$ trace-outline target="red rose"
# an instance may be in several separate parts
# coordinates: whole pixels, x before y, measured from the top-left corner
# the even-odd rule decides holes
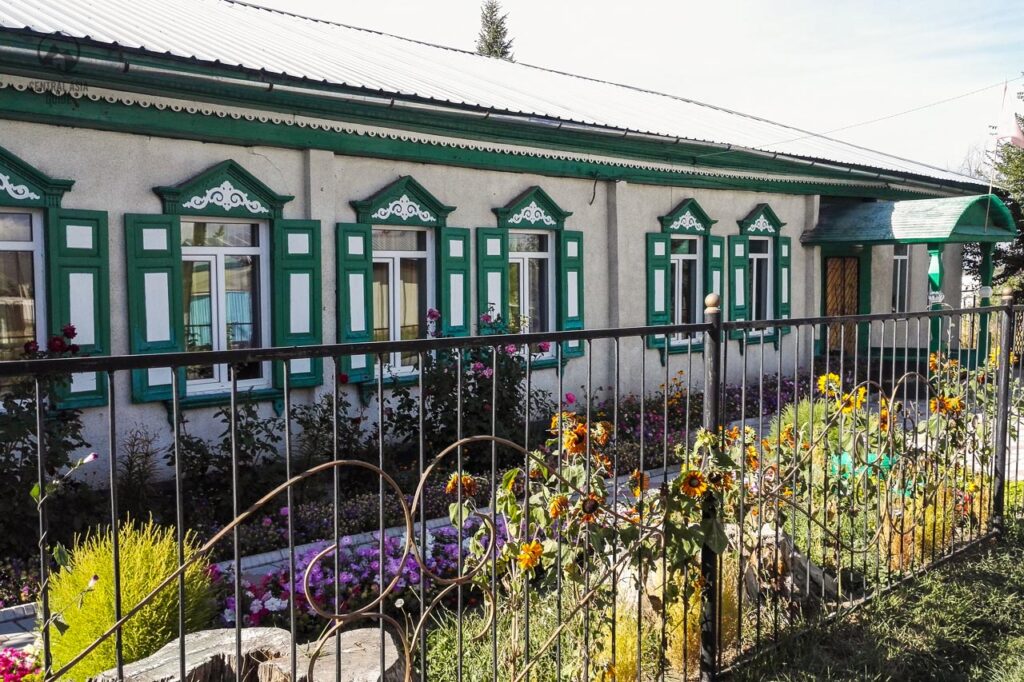
[[[338,377],[338,382],[342,384],[347,384],[349,381],[349,376],[345,373],[343,372],[338,374],[337,379]]]
[[[62,328],[62,333],[64,337],[70,340],[76,338],[77,331],[74,325],[70,323],[66,323]]]
[[[47,345],[47,351],[54,353],[61,353],[67,350],[67,345],[63,338],[58,336],[53,336],[49,341]]]
[[[78,344],[70,344],[69,349],[69,350],[72,354],[76,354],[80,352],[80,348]]]
[[[39,345],[36,341],[32,340],[25,343],[24,346],[24,352],[27,354],[34,354],[38,353],[39,349]]]

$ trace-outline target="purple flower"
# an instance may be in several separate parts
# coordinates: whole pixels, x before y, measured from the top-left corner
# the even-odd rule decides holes
[[[437,309],[433,308],[429,308],[426,316],[429,321],[436,321],[440,319],[441,315]]]
[[[279,513],[282,516],[288,516],[289,512],[289,508],[286,506],[280,508]]]

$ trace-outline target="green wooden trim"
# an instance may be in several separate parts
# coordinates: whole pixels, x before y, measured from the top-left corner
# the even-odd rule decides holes
[[[128,295],[129,353],[140,354],[183,351],[185,347],[182,295],[182,261],[180,239],[180,217],[171,215],[125,214],[126,278]],[[148,302],[145,293],[145,275],[151,273],[166,273],[168,284],[169,339],[149,342],[146,335]],[[171,399],[171,388],[170,384],[149,385],[149,370],[132,370],[132,394],[134,402],[146,402]],[[144,230],[151,228],[164,231],[164,248],[145,248]],[[183,398],[186,386],[184,368],[179,368],[178,387]]]
[[[498,227],[517,229],[527,228],[540,229],[563,230],[565,221],[573,213],[562,209],[540,186],[533,186],[520,194],[504,207],[491,209],[496,214]]]
[[[725,301],[726,279],[725,275],[726,251],[727,245],[724,237],[715,235],[708,235],[705,239],[705,275],[704,284],[705,294],[714,293],[718,294],[722,305]]]
[[[367,342],[372,340],[373,311],[372,290],[372,229],[371,225],[338,223],[336,227],[337,317],[337,335],[340,342]],[[363,367],[353,366],[353,359],[350,355],[342,358],[341,371],[347,375],[350,382],[355,383],[369,379],[373,374],[374,360],[371,355],[360,356]],[[357,328],[351,303],[358,292],[350,289],[361,279],[362,285],[362,328]],[[350,284],[350,278],[357,281]]]
[[[782,228],[786,223],[782,222],[767,203],[760,203],[744,218],[737,221],[740,227],[741,234],[753,236],[761,236],[778,237]]]
[[[272,302],[273,344],[278,347],[288,347],[318,345],[322,343],[322,267],[321,263],[320,222],[313,220],[274,220],[272,226]],[[298,301],[292,293],[292,277],[305,275],[309,280],[308,314],[309,328],[305,331],[290,330],[291,312]],[[323,367],[322,358],[311,358],[309,371],[301,372],[293,370],[289,378],[290,386],[297,387],[317,386],[322,383]],[[283,387],[284,363],[275,362],[273,374],[276,387]]]
[[[749,246],[748,237],[741,235],[729,235],[727,260],[728,264],[728,312],[730,321],[744,321],[749,320],[750,303],[747,299],[749,295]],[[733,330],[728,333],[731,339],[742,339],[744,335],[743,330]]]
[[[648,326],[667,325],[672,321],[672,312],[669,307],[671,298],[670,293],[671,285],[671,235],[662,233],[646,233],[646,283],[647,295],[646,300],[647,322]],[[646,342],[647,348],[659,348],[665,345],[665,336],[648,336]]]
[[[357,214],[358,223],[434,227],[445,227],[448,215],[456,208],[442,203],[411,176],[402,176],[366,199],[350,201]]]
[[[85,274],[92,276],[93,287],[92,296],[93,315],[92,324],[94,335],[92,343],[84,343],[81,334],[73,342],[78,344],[82,355],[110,355],[109,248],[107,213],[102,211],[51,209],[47,211],[45,247],[46,261],[48,336],[60,336],[64,325],[74,320],[70,275]],[[95,372],[96,389],[71,393],[71,383],[61,389],[59,407],[64,408],[78,408],[105,405],[107,401],[107,382],[104,373]],[[79,229],[86,228],[89,232],[89,246],[84,248],[69,247],[67,228],[72,225]]]
[[[0,206],[25,207],[59,208],[64,194],[71,189],[75,181],[52,178],[2,147],[0,147]]]
[[[583,329],[585,316],[585,295],[583,249],[583,233],[578,231],[563,231],[558,234],[558,294],[557,298],[559,330],[564,331]],[[562,355],[566,358],[583,356],[585,349],[583,341],[565,341],[563,345]],[[571,304],[575,303],[575,311]]]
[[[663,232],[676,233],[689,233],[703,236],[709,233],[713,225],[718,221],[711,219],[695,199],[687,198],[678,204],[670,213],[659,217]]]
[[[581,143],[571,147],[564,143],[574,136],[563,133],[543,145],[552,151],[552,156],[538,156],[501,150],[470,149],[454,145],[439,145],[384,135],[369,135],[250,119],[93,101],[84,97],[70,102],[28,91],[15,91],[9,88],[3,90],[4,109],[0,117],[33,122],[237,145],[263,145],[297,149],[318,148],[339,154],[509,172],[531,173],[551,176],[695,188],[743,190],[793,194],[819,194],[887,199],[927,198],[934,195],[920,190],[895,188],[870,176],[864,176],[865,186],[846,185],[851,176],[849,172],[830,173],[801,164],[788,164],[789,173],[821,177],[821,181],[758,178],[747,175],[714,175],[706,173],[633,167],[627,160],[704,165],[717,168],[729,166],[721,161],[732,154],[719,151],[705,163],[699,159],[715,149],[707,146],[680,145],[679,154],[670,154],[662,142],[645,154],[642,142],[631,143],[621,150],[607,149],[601,153],[618,155],[624,163],[616,163],[560,158],[557,149],[590,153],[607,142],[604,136],[592,145]],[[786,163],[777,168],[763,163],[739,163],[728,168],[739,173],[786,172]],[[382,112],[374,111],[363,120],[356,116],[345,116],[346,120],[383,125],[399,125]],[[516,144],[513,126],[502,126],[501,142]],[[462,127],[448,132],[466,139],[476,139],[463,120]],[[535,130],[517,142],[537,145],[539,141]],[[337,118],[339,107],[308,113]],[[956,193],[954,188],[929,179],[926,185]],[[263,100],[251,102],[254,108],[267,108]],[[412,122],[406,128],[419,129]]]
[[[495,314],[505,321],[509,320],[509,303],[508,298],[509,286],[508,241],[508,230],[497,228],[476,228],[475,233],[477,265],[477,319],[478,323],[484,314]],[[490,295],[490,285],[496,275],[498,279],[500,300],[495,302]],[[498,302],[498,307],[493,306]]]
[[[792,241],[790,237],[780,235],[777,240],[777,252],[775,260],[775,270],[776,294],[775,298],[777,319],[783,320],[791,318],[793,292],[792,287]],[[789,333],[790,327],[781,327],[780,331],[782,335]]]
[[[470,229],[449,227],[439,230],[437,243],[438,251],[438,309],[441,315],[439,332],[445,337],[470,336],[472,328],[470,304],[471,276]],[[461,289],[461,297],[456,295]]]
[[[171,215],[193,215],[227,217],[244,217],[258,219],[280,218],[284,204],[292,200],[294,196],[278,194],[235,161],[230,159],[217,164],[194,176],[174,186],[160,186],[152,189],[162,200],[164,213]]]

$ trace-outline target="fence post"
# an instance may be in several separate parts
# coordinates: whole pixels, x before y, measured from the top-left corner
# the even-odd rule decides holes
[[[1004,529],[1005,507],[1005,486],[1008,442],[1008,425],[1010,404],[1011,360],[1014,326],[1012,303],[1012,290],[1008,287],[1004,287],[999,298],[1003,308],[1001,313],[999,366],[997,379],[998,401],[995,438],[993,496],[993,513],[992,527],[997,534],[1002,534]]]
[[[718,556],[705,542],[701,550],[701,616],[700,620],[701,636],[700,660],[699,665],[701,682],[713,682],[717,679],[718,645],[717,583],[718,577]],[[712,327],[707,332],[704,356],[705,376],[703,403],[703,428],[716,435],[719,430],[721,383],[721,343],[722,337],[720,299],[717,294],[711,293],[705,299],[704,320]],[[702,521],[707,522],[718,514],[714,494],[709,491],[702,500]]]

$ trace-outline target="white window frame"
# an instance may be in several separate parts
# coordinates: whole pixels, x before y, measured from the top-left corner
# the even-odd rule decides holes
[[[911,246],[907,244],[894,244],[893,251],[893,277],[891,282],[892,286],[892,312],[901,313],[909,311],[910,265],[910,256]],[[901,291],[899,286],[902,282],[905,288]],[[904,249],[903,253],[897,252],[901,247]]]
[[[372,244],[374,231],[384,231],[421,232],[426,234],[424,250],[383,250],[373,249],[373,264],[386,263],[389,267],[389,290],[390,298],[389,341],[401,341],[401,293],[399,283],[400,261],[404,258],[423,258],[426,262],[426,308],[435,307],[435,284],[436,262],[435,235],[433,229],[410,226],[372,225],[370,238]],[[414,366],[402,364],[401,352],[389,353],[384,369],[385,374],[400,375],[417,375],[418,369]],[[375,373],[380,371],[380,363],[375,361]],[[370,287],[373,283],[372,265]],[[375,323],[371,318],[370,323]]]
[[[521,310],[530,310],[528,273],[528,261],[532,259],[537,260],[546,260],[548,265],[547,270],[547,325],[549,332],[557,329],[557,309],[558,277],[555,250],[558,241],[556,232],[540,230],[509,230],[509,234],[545,236],[548,248],[544,251],[517,252],[511,250],[511,239],[509,248],[508,259],[509,267],[514,261],[520,267],[519,298]],[[535,359],[552,359],[557,356],[553,343],[546,353],[535,349],[531,353]],[[528,317],[526,324],[520,324],[520,333],[530,333]],[[511,293],[506,291],[506,297]],[[511,288],[511,276],[509,280]]]
[[[0,208],[0,213],[11,214],[29,214],[32,237],[31,242],[13,241],[0,241],[0,251],[22,251],[31,250],[33,254],[33,282],[35,325],[35,339],[41,349],[45,349],[48,340],[47,331],[47,317],[45,287],[45,245],[43,232],[44,218],[42,210],[38,209],[5,206]]]
[[[255,220],[197,216],[182,216],[182,223],[203,222],[222,224],[258,225],[259,247],[181,246],[182,262],[213,262],[216,270],[211,272],[211,300],[216,300],[216,305],[211,307],[211,323],[213,330],[213,350],[227,350],[227,328],[221,322],[227,306],[224,282],[225,256],[254,255],[259,257],[259,298],[261,347],[268,347],[271,336],[270,281],[270,231],[268,222]],[[213,378],[186,380],[186,395],[201,395],[231,391],[230,371],[227,364],[214,364]],[[270,388],[272,384],[272,367],[270,362],[261,362],[261,378],[237,380],[238,389],[251,389]]]
[[[775,297],[775,240],[767,237],[749,237],[747,249],[749,288],[749,316],[751,321],[766,321],[775,319],[776,302]],[[766,317],[762,320],[756,320],[755,315],[757,298],[760,293],[757,288],[757,281],[754,260],[763,260],[768,270],[766,300]],[[775,332],[774,328],[752,330],[748,331],[748,336],[772,336]],[[767,253],[755,253],[751,247],[754,242],[763,242],[767,244]]]
[[[691,322],[682,320],[682,278],[676,276],[685,261],[690,261],[694,263],[695,287],[697,294],[697,299],[694,303],[694,319],[692,324],[699,324],[703,322],[703,307],[701,303],[704,284],[704,267],[703,240],[700,236],[678,235],[671,235],[669,247],[670,259],[670,270],[669,275],[673,290],[672,324],[691,324]],[[681,333],[671,335],[670,342],[671,346],[687,346],[692,343],[699,342],[702,335],[696,335],[686,336]],[[679,241],[689,241],[694,243],[694,249],[692,254],[674,253],[673,243]]]

